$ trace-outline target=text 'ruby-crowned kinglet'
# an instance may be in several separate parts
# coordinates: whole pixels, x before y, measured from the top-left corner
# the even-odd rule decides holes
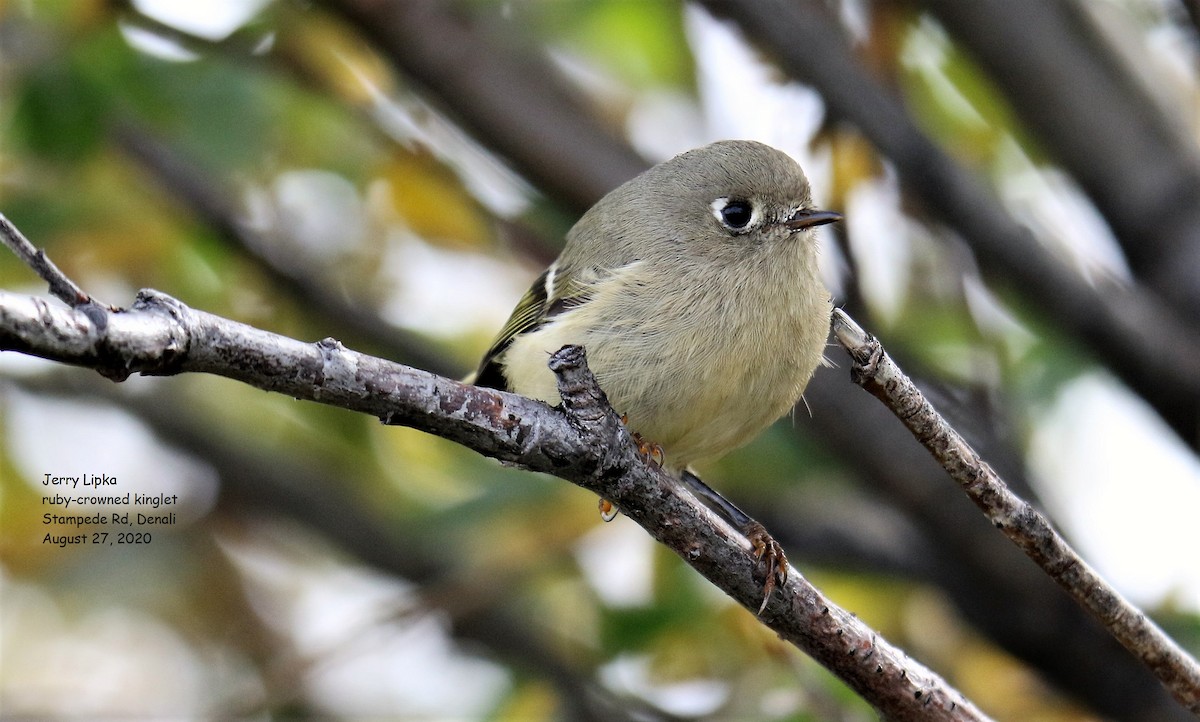
[[[625,416],[629,428],[660,451],[664,465],[676,470],[743,445],[796,404],[822,357],[830,324],[831,296],[819,278],[814,227],[840,219],[838,214],[813,208],[808,181],[799,165],[783,152],[753,141],[721,141],[679,155],[618,186],[584,214],[568,234],[563,252],[523,297],[484,358],[474,380],[476,384],[515,392],[554,404],[559,402],[555,378],[547,366],[548,356],[568,343],[585,347],[589,365],[614,409]]]

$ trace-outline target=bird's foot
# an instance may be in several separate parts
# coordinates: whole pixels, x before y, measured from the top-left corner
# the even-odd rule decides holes
[[[633,437],[639,451],[646,459],[649,462],[657,467],[662,467],[665,461],[665,456],[662,446],[653,442],[649,442],[638,434],[634,432]]]
[[[650,463],[657,467],[661,467],[665,460],[665,455],[661,445],[648,441],[635,431],[630,432],[640,454]],[[599,510],[603,521],[610,522],[618,515],[618,510],[611,501],[601,498],[599,502]],[[621,422],[628,425],[628,419],[627,415],[622,415]]]
[[[658,467],[662,466],[665,460],[665,454],[661,445],[647,440],[635,431],[630,430],[631,435],[637,447],[640,454],[649,462]],[[621,415],[621,422],[628,425],[628,419],[627,415]]]
[[[758,561],[754,574],[755,581],[762,580],[763,586],[763,600],[758,612],[759,616],[764,611],[775,589],[786,583],[788,572],[788,562],[782,547],[759,522],[753,521],[742,530],[753,547],[755,556]]]

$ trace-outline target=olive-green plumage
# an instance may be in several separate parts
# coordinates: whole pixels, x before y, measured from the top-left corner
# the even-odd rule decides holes
[[[795,404],[822,358],[829,326],[830,296],[820,280],[812,227],[839,219],[836,214],[813,209],[808,182],[798,164],[782,152],[752,141],[722,141],[682,154],[656,166],[615,189],[584,214],[568,234],[563,253],[525,295],[482,362],[475,382],[558,403],[554,376],[547,367],[548,355],[567,344],[584,345],[591,368],[615,410],[626,415],[629,428],[663,449],[666,466],[677,468],[722,454],[745,443]]]

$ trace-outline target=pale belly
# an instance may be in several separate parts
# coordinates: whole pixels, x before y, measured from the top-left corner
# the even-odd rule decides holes
[[[566,344],[584,345],[590,366],[614,409],[627,417],[628,426],[649,442],[662,446],[667,467],[681,468],[700,460],[718,457],[747,442],[794,406],[822,356],[826,329],[810,329],[777,317],[749,318],[734,326],[718,315],[725,311],[720,305],[709,309],[709,318],[683,341],[663,342],[664,333],[679,333],[679,320],[642,323],[634,330],[600,324],[600,329],[579,327],[568,317],[514,340],[504,359],[506,375],[515,391],[552,403],[560,402],[554,377],[546,365],[549,355]],[[665,348],[685,349],[666,354]]]

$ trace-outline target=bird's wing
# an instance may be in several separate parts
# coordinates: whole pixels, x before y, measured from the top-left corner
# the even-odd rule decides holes
[[[476,373],[469,381],[475,385],[502,390],[509,390],[508,384],[503,374],[500,360],[504,352],[517,336],[533,331],[542,326],[555,316],[584,303],[588,297],[587,286],[574,280],[570,274],[561,273],[557,263],[552,265],[538,277],[521,299],[484,356]]]

